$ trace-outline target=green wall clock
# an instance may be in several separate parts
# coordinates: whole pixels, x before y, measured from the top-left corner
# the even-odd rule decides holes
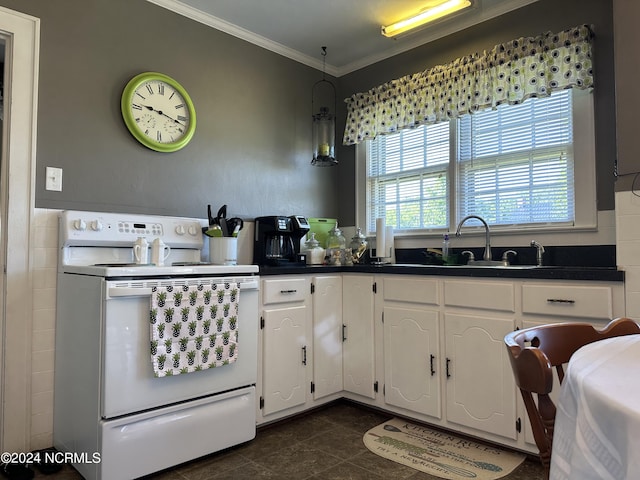
[[[174,152],[186,146],[193,136],[196,126],[196,112],[192,101],[185,89],[175,80],[163,74],[154,72],[145,72],[134,77],[127,84],[123,92],[121,100],[121,109],[124,122],[133,136],[146,147],[159,152]]]

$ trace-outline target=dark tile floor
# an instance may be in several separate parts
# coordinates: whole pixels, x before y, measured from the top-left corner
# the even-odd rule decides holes
[[[371,410],[346,401],[342,401],[293,419],[259,429],[255,440],[199,459],[153,475],[149,475],[145,480],[252,480],[257,479],[284,480],[397,480],[433,480],[437,478],[385,459],[370,452],[363,444],[362,437],[367,430],[389,419],[390,415]],[[503,480],[540,480],[544,478],[542,469],[537,459],[529,458]],[[65,467],[60,473],[47,476],[37,473],[35,479],[76,480],[82,478],[70,467]]]

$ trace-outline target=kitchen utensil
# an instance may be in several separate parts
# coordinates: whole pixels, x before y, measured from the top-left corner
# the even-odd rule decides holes
[[[227,220],[226,219],[227,227],[227,231],[229,232],[229,236],[237,236],[239,232],[243,227],[244,223],[242,219],[238,217],[234,217]]]
[[[212,211],[210,203],[207,207],[208,221],[208,225],[211,226],[215,224],[215,219],[212,214]]]
[[[222,231],[222,235],[225,237],[229,236],[228,226],[226,220],[227,210],[227,206],[226,204],[220,207],[217,213],[216,220],[215,224],[219,225]]]
[[[221,227],[219,225],[215,224],[208,229],[206,229],[204,233],[209,237],[221,237],[223,236]]]

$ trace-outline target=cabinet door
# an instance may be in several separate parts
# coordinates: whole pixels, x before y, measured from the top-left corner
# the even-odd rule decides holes
[[[449,421],[516,440],[516,387],[508,357],[508,352],[504,344],[504,336],[515,328],[515,320],[484,317],[476,315],[468,315],[449,313],[445,315],[446,371],[446,416]]]
[[[313,278],[314,289],[313,300],[313,364],[314,400],[343,390],[342,325],[342,276],[323,276]]]
[[[265,310],[263,316],[264,320],[263,341],[263,393],[264,401],[263,416],[298,405],[304,404],[306,400],[306,341],[307,307],[302,305],[285,308]]]
[[[440,418],[441,417],[439,379],[436,366],[439,358],[438,351],[439,338],[438,311],[421,308],[408,308],[388,306],[384,308],[385,403]]]
[[[345,275],[343,279],[343,319],[344,329],[343,358],[344,390],[373,399],[375,399],[374,384],[375,380],[374,331],[374,307],[373,276]]]

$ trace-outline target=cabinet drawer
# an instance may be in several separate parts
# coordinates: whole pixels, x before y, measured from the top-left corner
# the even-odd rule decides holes
[[[417,277],[405,278],[407,277],[385,277],[383,280],[383,295],[385,301],[397,301],[437,305],[439,303],[438,298],[438,281],[430,279],[421,279]]]
[[[515,312],[515,304],[514,285],[511,283],[479,281],[463,281],[444,281],[444,291],[445,305],[501,311],[511,312]]]
[[[279,303],[298,302],[303,302],[309,288],[307,279],[302,278],[297,278],[293,279],[272,279],[263,281],[263,291],[262,293],[264,305]]]
[[[522,307],[523,313],[584,318],[611,319],[613,314],[612,307],[612,288],[605,286],[596,286],[592,287],[586,286],[556,285],[523,285],[522,290],[523,303]]]

